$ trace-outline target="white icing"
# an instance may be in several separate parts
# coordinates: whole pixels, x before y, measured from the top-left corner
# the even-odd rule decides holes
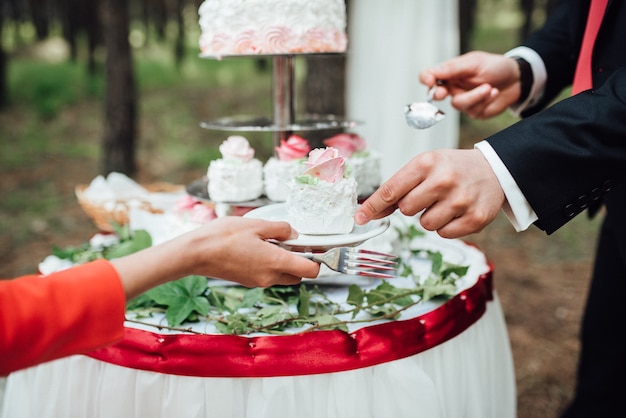
[[[369,151],[367,156],[353,156],[347,159],[347,164],[349,175],[357,180],[357,195],[361,197],[370,195],[381,185],[381,158],[379,154],[372,151]]]
[[[234,55],[329,52],[345,52],[347,45],[345,0],[205,0],[199,7],[199,23],[201,30],[199,43],[202,54],[209,56]]]
[[[262,195],[263,191],[262,169],[264,165],[257,159],[252,159],[245,163],[239,160],[219,159],[210,162],[207,173],[209,198],[215,202],[242,202],[256,199]]]
[[[349,178],[333,183],[322,181],[315,185],[297,183],[293,178],[288,184],[290,192],[286,202],[288,221],[292,227],[302,234],[315,235],[346,234],[351,232],[354,226],[353,216],[357,206],[356,182],[354,178]]]
[[[283,161],[271,156],[264,167],[264,183],[266,196],[271,200],[277,202],[282,202],[286,201],[289,192],[288,181],[300,174],[306,168],[302,159],[298,160]]]

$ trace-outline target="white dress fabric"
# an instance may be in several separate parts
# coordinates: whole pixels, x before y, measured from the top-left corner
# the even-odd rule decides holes
[[[404,106],[412,102],[427,100],[427,88],[419,82],[419,72],[459,54],[459,32],[456,0],[396,0],[392,2],[383,0],[360,0],[349,2],[348,15],[349,43],[347,57],[347,113],[349,117],[363,123],[352,129],[366,139],[371,149],[377,150],[382,154],[381,171],[383,180],[387,179],[417,154],[424,151],[441,148],[457,148],[459,141],[459,114],[450,105],[448,100],[434,103],[447,114],[444,119],[432,127],[424,130],[416,130],[407,126],[404,114]]]

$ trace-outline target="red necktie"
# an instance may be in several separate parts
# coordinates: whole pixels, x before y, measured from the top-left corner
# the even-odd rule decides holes
[[[601,23],[608,1],[609,0],[591,0],[590,10],[580,51],[573,83],[572,94],[573,95],[585,90],[592,88],[592,56],[593,48]]]

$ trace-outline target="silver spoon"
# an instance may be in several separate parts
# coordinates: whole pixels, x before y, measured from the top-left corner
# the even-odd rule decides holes
[[[445,113],[432,104],[435,91],[438,86],[443,84],[443,81],[439,80],[430,89],[428,93],[428,100],[425,102],[415,102],[405,106],[405,115],[408,126],[417,129],[425,129],[430,127],[444,118]]]

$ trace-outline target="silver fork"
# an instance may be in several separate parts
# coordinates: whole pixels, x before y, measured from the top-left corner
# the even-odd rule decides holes
[[[333,270],[345,274],[365,276],[387,279],[396,277],[396,262],[397,256],[375,251],[351,247],[337,247],[322,253],[302,253],[303,256],[320,263],[324,264]]]

